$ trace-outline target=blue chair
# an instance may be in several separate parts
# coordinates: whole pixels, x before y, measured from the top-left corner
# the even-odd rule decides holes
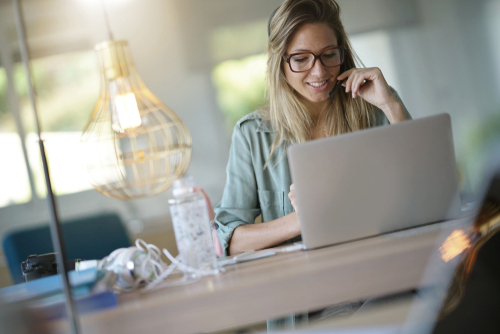
[[[108,255],[115,249],[125,247],[130,247],[131,243],[125,228],[118,215],[110,213],[73,220],[61,224],[68,260],[79,259],[100,259]],[[6,234],[3,240],[3,249],[6,257],[13,281],[16,284],[23,282],[21,263],[27,259],[29,255],[37,254],[38,255],[54,252],[48,225],[44,225],[27,229],[12,231]]]

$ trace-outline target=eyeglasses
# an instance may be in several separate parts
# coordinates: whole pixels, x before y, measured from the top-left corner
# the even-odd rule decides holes
[[[344,62],[345,48],[341,46],[333,47],[322,51],[318,56],[311,52],[294,53],[289,55],[288,57],[284,56],[285,61],[288,63],[291,71],[298,73],[307,71],[314,67],[316,60],[319,58],[324,67],[335,67],[339,66]]]

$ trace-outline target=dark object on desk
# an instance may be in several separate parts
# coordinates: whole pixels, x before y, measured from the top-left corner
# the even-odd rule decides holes
[[[49,254],[37,255],[30,255],[27,260],[21,263],[21,268],[23,273],[23,277],[24,283],[35,279],[58,274],[58,270],[56,258],[56,253],[47,253]],[[70,270],[75,270],[75,263],[81,261],[81,259],[66,261],[66,267]]]
[[[50,253],[37,256],[39,255],[30,255],[27,260],[21,263],[21,267],[23,274],[23,278],[24,282],[30,281],[39,278],[53,275],[57,274],[57,265],[56,260],[55,253]]]
[[[108,255],[117,248],[130,247],[131,243],[119,216],[112,213],[106,213],[106,214],[78,219],[62,223],[62,227],[68,258],[73,259],[100,259]],[[3,248],[9,267],[14,284],[23,283],[23,275],[20,264],[33,254],[44,254],[54,252],[51,241],[49,226],[45,225],[21,230],[13,231],[6,234],[3,241]]]

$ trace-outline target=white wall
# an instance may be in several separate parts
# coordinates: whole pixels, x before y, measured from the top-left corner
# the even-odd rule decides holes
[[[467,176],[464,186],[469,191],[474,191],[482,175],[478,175],[482,169],[467,170],[467,166],[475,163],[467,153],[472,144],[471,129],[484,119],[494,113],[500,113],[500,69],[500,55],[496,46],[500,38],[499,20],[500,14],[500,1],[496,0],[417,0],[417,8],[420,18],[418,24],[389,32],[401,96],[414,117],[422,117],[445,112],[451,114],[457,157]]]

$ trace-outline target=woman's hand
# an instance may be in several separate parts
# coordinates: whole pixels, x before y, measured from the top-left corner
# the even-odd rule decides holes
[[[293,183],[290,187],[290,193],[289,191],[288,196],[294,209],[297,214],[298,212],[298,208],[295,195],[295,187]]]
[[[338,76],[337,80],[341,81],[347,79],[342,85],[346,88],[346,92],[352,92],[352,97],[355,98],[359,96],[371,104],[382,110],[389,120],[391,124],[399,122],[407,119],[405,114],[403,105],[399,101],[392,92],[383,75],[379,68],[363,68],[359,69],[355,68],[347,71]]]

